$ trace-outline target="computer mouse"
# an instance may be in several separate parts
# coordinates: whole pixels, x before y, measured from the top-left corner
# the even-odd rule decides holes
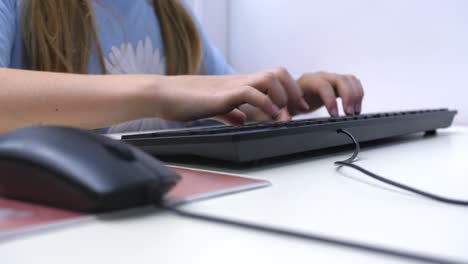
[[[167,168],[155,158],[144,152],[121,141],[116,140],[88,131],[65,127],[39,126],[19,129],[4,135],[0,136],[0,196],[35,203],[78,211],[95,213],[128,208],[147,204],[160,202],[163,196],[181,177]]]

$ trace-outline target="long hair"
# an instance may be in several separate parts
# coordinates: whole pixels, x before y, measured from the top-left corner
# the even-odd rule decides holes
[[[87,69],[89,58],[92,48],[96,49],[101,69],[105,72],[104,56],[98,37],[92,4],[92,0],[23,0],[22,12],[22,35],[25,60],[32,70],[73,73],[87,73]],[[193,19],[180,0],[153,0],[154,10],[159,20],[162,34],[166,60],[166,72],[170,75],[197,74],[201,63],[201,46],[199,33]]]

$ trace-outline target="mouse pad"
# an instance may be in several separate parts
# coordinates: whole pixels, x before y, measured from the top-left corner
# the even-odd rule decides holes
[[[31,234],[38,231],[44,231],[55,228],[94,219],[94,216],[86,215],[79,213],[42,206],[35,204],[16,201],[8,199],[0,198],[0,241],[4,239],[18,237],[16,236]]]
[[[90,215],[54,208],[2,198],[0,198],[0,241],[21,236],[49,230],[61,227],[68,226],[96,219],[95,215]],[[172,190],[166,195],[165,199],[168,203],[173,205],[211,198],[223,195],[265,187],[271,185],[268,181],[252,179],[238,176],[200,170],[177,167],[169,167],[177,172],[182,178]]]
[[[239,192],[266,187],[272,185],[268,181],[249,178],[239,176],[207,171],[184,168],[180,167],[168,166],[170,168],[175,170],[182,178],[172,190],[166,195],[165,200],[170,204],[175,204],[191,202]]]

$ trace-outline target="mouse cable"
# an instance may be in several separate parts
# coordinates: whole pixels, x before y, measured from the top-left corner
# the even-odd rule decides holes
[[[343,161],[339,161],[335,162],[335,165],[342,166],[346,166],[355,169],[376,180],[383,182],[387,184],[427,198],[438,201],[444,203],[461,206],[468,206],[468,201],[459,200],[445,197],[415,188],[383,177],[378,175],[359,166],[354,164],[353,163],[358,155],[360,150],[360,144],[350,132],[341,129],[336,132],[346,135],[354,142],[355,148],[353,155],[349,158]]]
[[[220,224],[273,234],[280,235],[312,241],[357,250],[399,258],[427,263],[460,264],[467,263],[434,256],[426,255],[395,249],[384,247],[380,247],[368,244],[316,234],[299,232],[291,230],[235,220],[203,214],[192,212],[179,208],[179,205],[171,205],[159,202],[158,201],[157,206],[183,217]],[[377,175],[359,166],[353,164],[360,151],[360,144],[352,134],[345,130],[339,130],[336,132],[345,134],[354,141],[355,149],[353,155],[349,158],[343,161],[334,162],[337,165],[350,167],[362,172],[367,175],[375,179],[396,187],[439,201],[446,203],[460,205],[468,205],[468,202],[443,197],[420,190],[414,188],[397,182],[392,181]]]
[[[468,263],[443,258],[435,256],[425,255],[391,248],[381,247],[363,243],[316,234],[310,233],[306,233],[275,227],[254,223],[246,222],[198,213],[192,212],[182,209],[180,209],[178,205],[171,205],[162,203],[158,203],[157,207],[171,212],[177,215],[184,217],[202,221],[215,223],[229,226],[247,229],[260,232],[284,236],[306,240],[325,244],[335,246],[377,254],[385,255],[391,257],[404,259],[408,260],[436,264],[466,264]]]

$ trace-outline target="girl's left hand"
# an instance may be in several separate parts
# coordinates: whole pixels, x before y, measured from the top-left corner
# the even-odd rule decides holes
[[[277,119],[279,121],[288,121],[295,115],[314,111],[323,106],[325,106],[328,112],[332,116],[339,116],[337,98],[341,97],[344,113],[348,115],[360,114],[362,109],[362,102],[364,95],[364,91],[360,80],[353,75],[344,75],[325,72],[309,73],[303,74],[296,82],[285,68],[278,68],[266,71],[274,74],[282,84],[297,88],[292,90],[300,91],[301,95],[294,94],[291,97],[295,98],[299,96],[304,98],[308,105],[309,110],[302,112],[297,112],[297,108],[285,107],[281,112]],[[241,107],[247,114],[249,120],[256,121],[264,121],[272,119],[248,106]]]
[[[360,114],[362,109],[362,102],[364,95],[363,87],[359,79],[352,75],[344,75],[325,72],[319,72],[317,73],[306,73],[298,80],[298,84],[304,92],[304,98],[309,105],[311,111],[315,110],[324,105],[331,116],[338,116],[337,97],[342,97],[343,111],[348,115]]]

